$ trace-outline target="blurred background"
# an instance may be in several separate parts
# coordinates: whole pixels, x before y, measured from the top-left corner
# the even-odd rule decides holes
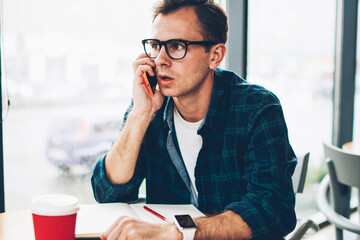
[[[155,0],[131,0],[126,1],[110,0],[99,1],[93,0],[3,0],[2,29],[2,89],[3,103],[11,102],[10,107],[3,105],[5,196],[6,211],[28,208],[32,197],[45,193],[68,193],[78,197],[81,204],[94,202],[90,182],[92,168],[98,158],[107,151],[118,134],[123,115],[131,100],[132,62],[143,50],[140,40],[150,36],[151,22],[151,9]],[[336,0],[250,0],[249,4],[248,21],[248,59],[247,80],[270,89],[278,96],[282,104],[289,131],[290,141],[296,153],[310,152],[310,162],[304,194],[298,196],[297,210],[300,216],[306,216],[317,211],[314,197],[319,182],[326,173],[322,145],[322,141],[331,142],[333,101]],[[359,117],[355,112],[354,139],[360,139]],[[226,1],[218,1],[226,10]],[[357,93],[355,106],[359,106],[359,97]],[[227,69],[227,61],[221,66]]]

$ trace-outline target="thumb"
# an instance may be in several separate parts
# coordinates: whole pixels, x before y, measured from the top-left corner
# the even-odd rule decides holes
[[[104,233],[101,233],[100,238],[100,240],[106,240],[107,238]]]

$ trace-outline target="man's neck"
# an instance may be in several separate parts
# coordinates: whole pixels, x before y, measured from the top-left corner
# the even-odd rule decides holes
[[[214,81],[213,77],[207,80],[204,86],[196,92],[188,96],[176,97],[173,98],[176,107],[182,118],[189,122],[195,122],[199,121],[205,117],[208,110],[211,98]]]

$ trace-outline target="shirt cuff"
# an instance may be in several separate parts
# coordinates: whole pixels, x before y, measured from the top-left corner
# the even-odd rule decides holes
[[[118,202],[124,202],[136,200],[138,196],[138,191],[133,191],[131,184],[122,184],[124,185],[113,184],[107,176],[105,166],[105,160],[106,154],[97,162],[94,168],[93,173],[91,180],[94,196],[97,201],[101,203]]]

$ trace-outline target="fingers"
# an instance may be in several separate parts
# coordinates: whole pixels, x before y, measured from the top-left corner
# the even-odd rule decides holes
[[[139,221],[135,219],[125,216],[121,216],[123,217],[118,218],[105,232],[100,235],[100,239],[103,240],[110,240],[127,239],[127,238],[129,234],[135,227],[136,223],[140,222]]]
[[[144,113],[150,113],[151,115],[162,106],[163,101],[163,97],[159,89],[154,92],[150,93],[151,90],[148,90],[146,81],[144,81],[143,76],[146,72],[151,76],[155,76],[155,70],[156,64],[148,57],[144,54],[140,54],[137,58],[133,63],[134,70],[133,89],[133,112],[135,109]]]
[[[142,53],[138,55],[136,59],[137,60],[143,58],[150,58],[144,53]]]
[[[147,72],[150,76],[155,76],[154,67],[155,69],[156,65],[153,60],[152,60],[144,54],[140,54],[133,63],[134,72],[135,82],[133,83],[142,84],[143,84],[143,80],[142,78],[143,74]]]
[[[134,221],[135,220],[131,218],[126,216],[121,216],[103,233],[102,233],[100,237],[104,237],[100,239],[103,240],[107,240],[118,239],[117,237],[121,235],[122,230],[124,226],[130,222]]]
[[[133,63],[133,69],[135,74],[139,66],[144,65],[150,66],[150,68],[155,68],[156,66],[155,62],[144,54],[140,54],[135,60]],[[154,72],[153,71],[149,71],[150,76],[154,76]]]
[[[159,240],[165,239],[163,240],[176,239],[181,239],[181,234],[178,230],[175,224],[155,224],[144,222],[144,221],[124,216],[117,219],[115,223],[104,233],[101,236],[101,240],[120,240],[125,239],[129,240],[136,239],[154,239]]]
[[[100,236],[100,240],[106,240],[107,238],[103,232]]]
[[[146,91],[148,91],[146,87],[146,85],[150,84],[147,82],[149,81],[145,81],[144,76],[145,73],[148,72],[152,71],[151,67],[145,65],[141,65],[137,70],[134,77],[133,84],[134,84],[133,87],[136,88],[138,88],[135,86],[140,86]],[[137,90],[135,88],[134,90],[134,95]]]
[[[110,235],[110,234],[117,226],[122,219],[123,218],[125,217],[121,217],[117,219],[105,232],[100,235],[100,239],[103,240],[107,240],[109,235]]]

